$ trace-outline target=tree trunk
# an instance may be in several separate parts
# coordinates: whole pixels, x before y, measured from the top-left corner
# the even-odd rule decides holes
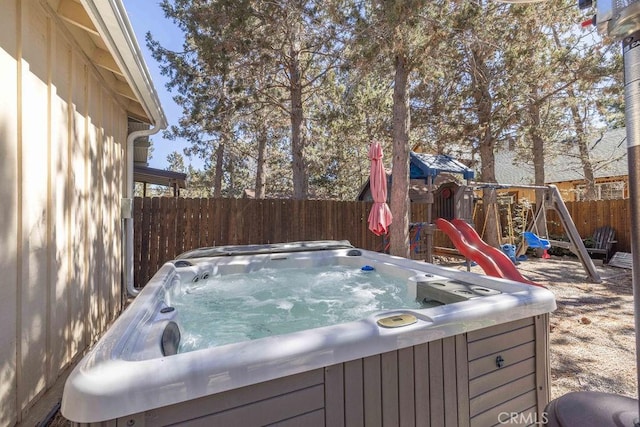
[[[495,183],[495,139],[492,133],[491,123],[492,111],[492,97],[488,86],[487,77],[491,73],[484,61],[484,55],[480,48],[473,48],[471,54],[471,71],[474,87],[473,96],[477,110],[478,128],[480,134],[479,149],[481,164],[481,181]],[[496,192],[492,189],[484,189],[483,194],[483,202],[485,210],[485,223],[483,239],[490,245],[495,247],[499,246],[501,231],[498,224],[499,216]]]
[[[307,196],[308,179],[304,156],[304,139],[302,133],[303,114],[302,97],[302,85],[300,67],[298,56],[298,52],[291,46],[290,53],[289,71],[290,85],[291,109],[290,117],[291,121],[292,170],[293,176],[293,199],[305,199]]]
[[[494,188],[485,188],[483,191],[483,203],[485,216],[483,240],[489,245],[496,247],[500,245],[501,230],[499,224],[499,207],[497,203],[497,195]],[[481,170],[481,181],[491,183],[496,182],[495,175],[495,165],[494,146],[493,139],[490,135],[486,135],[480,146]]]
[[[216,198],[220,198],[222,195],[222,183],[224,162],[224,158],[225,144],[223,139],[219,144],[214,154],[215,158],[215,164],[214,185],[214,189],[213,196]]]
[[[228,178],[228,186],[227,193],[229,197],[234,197],[236,194],[236,188],[235,165],[235,156],[232,154],[228,160],[227,170]]]
[[[259,124],[259,128],[257,133],[258,149],[257,165],[256,170],[255,193],[255,199],[263,199],[265,196],[266,179],[265,168],[265,163],[267,140],[268,139],[266,126]]]
[[[544,141],[539,132],[540,126],[540,115],[538,103],[534,102],[528,107],[531,124],[529,133],[532,141],[532,149],[534,168],[534,184],[541,186],[545,185],[544,152]],[[535,190],[535,201],[536,209],[544,208],[544,190]],[[546,215],[539,215],[539,222],[534,225],[534,230],[547,230],[546,219]],[[537,100],[537,93],[532,93],[532,99]],[[548,238],[546,231],[542,236]],[[524,224],[525,228],[528,225]]]
[[[572,103],[570,108],[575,128],[576,136],[580,159],[584,175],[586,186],[584,197],[587,200],[595,200],[597,195],[595,185],[595,180],[593,168],[590,158],[584,121],[583,120],[576,105]],[[566,91],[571,99],[576,99],[574,91],[571,88]]]
[[[586,184],[586,189],[584,197],[587,200],[592,200],[596,199],[595,181],[593,169],[589,154],[586,137],[585,124],[576,105],[572,103],[570,109],[575,128],[580,158]],[[578,99],[572,87],[570,87],[566,90],[570,100],[574,100]],[[555,43],[558,48],[562,45],[555,29],[552,28]]]
[[[390,254],[407,258],[409,258],[409,199],[408,195],[409,183],[409,132],[410,122],[408,92],[408,71],[405,59],[402,55],[396,56],[393,101],[393,158],[390,208],[393,216],[393,222],[390,228]]]

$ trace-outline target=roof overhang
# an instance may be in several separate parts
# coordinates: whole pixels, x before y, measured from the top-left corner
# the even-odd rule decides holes
[[[166,128],[167,121],[142,53],[121,0],[43,0],[53,14],[63,22],[71,36],[100,74],[108,87],[116,94],[119,102],[131,117],[159,128]]]
[[[466,181],[474,178],[474,171],[450,156],[442,154],[432,155],[421,153],[410,152],[410,174],[412,179],[426,179],[426,177],[435,177],[441,172],[461,174]]]
[[[186,188],[186,174],[170,171],[152,168],[140,165],[134,165],[134,181],[139,182],[170,187],[181,188]]]

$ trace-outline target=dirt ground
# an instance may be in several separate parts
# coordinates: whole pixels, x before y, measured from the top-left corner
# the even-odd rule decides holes
[[[599,265],[598,260],[593,260],[602,282],[598,284],[590,282],[582,265],[576,258],[551,256],[551,259],[531,258],[518,264],[518,268],[525,277],[548,288],[556,295],[557,310],[551,314],[550,352],[551,372],[551,395],[552,399],[572,391],[588,390],[615,393],[633,397],[637,396],[637,387],[632,282],[631,270]],[[466,269],[466,265],[458,263],[457,268]],[[471,271],[483,272],[476,265]]]
[[[551,314],[550,352],[551,372],[551,399],[555,398],[572,391],[590,390],[614,393],[635,397],[637,392],[632,283],[631,270],[599,265],[596,260],[596,268],[602,280],[599,284],[589,282],[582,264],[575,258],[551,256],[551,259],[530,258],[518,265],[520,272],[527,278],[545,286],[556,295],[557,310]],[[436,263],[466,270],[466,264],[452,258],[439,258]],[[68,426],[66,422],[59,414],[49,426]],[[471,271],[482,273],[480,267],[474,266]]]

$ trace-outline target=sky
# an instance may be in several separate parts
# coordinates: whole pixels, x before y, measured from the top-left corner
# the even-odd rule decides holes
[[[181,114],[181,108],[172,99],[173,94],[166,89],[167,77],[161,75],[159,64],[153,59],[145,41],[145,34],[150,31],[154,38],[159,41],[162,46],[172,49],[181,50],[182,42],[182,33],[173,22],[166,18],[159,4],[159,0],[123,0],[124,5],[149,71],[167,119],[169,126],[176,125]],[[149,161],[149,167],[164,169],[168,168],[167,156],[175,150],[184,156],[183,150],[189,144],[184,141],[173,141],[162,138],[162,131],[151,137],[153,148],[152,157]],[[190,159],[185,156],[185,166],[190,164],[198,169],[202,169],[202,161],[196,158]]]

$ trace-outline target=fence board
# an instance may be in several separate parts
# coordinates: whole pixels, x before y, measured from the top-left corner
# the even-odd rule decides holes
[[[165,256],[169,256],[176,253],[176,222],[177,202],[177,198],[167,198],[165,201],[167,205],[166,210],[166,223],[167,231],[166,242],[167,246]]]
[[[142,249],[143,235],[143,230],[148,230],[142,226],[142,215],[143,211],[142,206],[143,202],[143,198],[135,198],[134,201],[133,217],[134,225],[134,257],[133,261],[134,267],[134,283],[140,283],[140,269],[142,261],[141,259]]]
[[[569,212],[580,235],[584,238],[591,236],[596,228],[606,225],[612,226],[616,231],[616,237],[617,243],[614,247],[614,251],[629,252],[631,251],[629,212],[629,206],[628,199],[619,199],[615,200],[589,201],[578,202],[574,201],[565,203]],[[549,211],[548,215],[549,233],[556,236],[561,236],[566,234],[561,225],[557,214],[553,211]]]
[[[176,205],[176,213],[175,217],[176,221],[175,252],[175,256],[185,251],[184,239],[185,227],[184,214],[186,199],[178,198]]]
[[[197,242],[198,247],[205,247],[207,238],[206,233],[206,228],[202,225],[207,223],[206,222],[207,199],[199,199],[199,203],[195,212],[197,220],[197,225],[194,230],[195,233],[194,238],[194,242]]]
[[[149,256],[151,236],[150,237],[151,229],[151,222],[150,218],[151,210],[151,199],[146,197],[143,201],[142,221],[141,222],[142,226],[141,259],[139,267],[142,281],[137,283],[147,283],[143,280],[149,277]],[[134,236],[136,232],[134,229]]]
[[[158,259],[166,259],[167,255],[167,237],[169,232],[168,221],[162,218],[168,218],[168,198],[160,198],[159,201],[158,231],[159,235],[158,246]]]
[[[208,247],[215,246],[215,242],[218,241],[216,233],[216,221],[217,221],[215,208],[215,199],[207,199],[207,237],[206,246]]]
[[[150,247],[154,247],[154,251],[150,255],[150,268],[151,266],[150,274],[153,274],[153,266],[160,264],[162,259],[160,251],[160,240],[161,236],[160,232],[164,219],[162,216],[160,205],[162,198],[154,197],[151,205],[152,209],[151,214],[151,236]]]
[[[135,198],[134,203],[134,271],[135,283],[139,286],[147,282],[163,263],[186,251],[200,247],[242,244],[260,244],[310,240],[348,240],[356,247],[376,251],[383,251],[383,238],[370,233],[367,222],[372,202],[268,199],[261,200],[243,199]],[[628,199],[591,202],[565,202],[581,236],[588,238],[598,226],[610,225],[616,229],[616,251],[630,252],[629,212]],[[426,222],[428,205],[416,203],[411,205],[411,222]],[[549,211],[547,215],[550,235],[562,235],[564,231],[555,212]],[[434,245],[453,247],[443,233],[436,231]],[[483,218],[480,211],[476,218],[476,230],[482,230]],[[412,253],[419,260],[420,254]]]
[[[186,251],[193,248],[191,238],[193,223],[193,215],[192,210],[194,205],[198,199],[185,199],[184,212],[184,226],[185,224],[184,233],[184,246]]]

